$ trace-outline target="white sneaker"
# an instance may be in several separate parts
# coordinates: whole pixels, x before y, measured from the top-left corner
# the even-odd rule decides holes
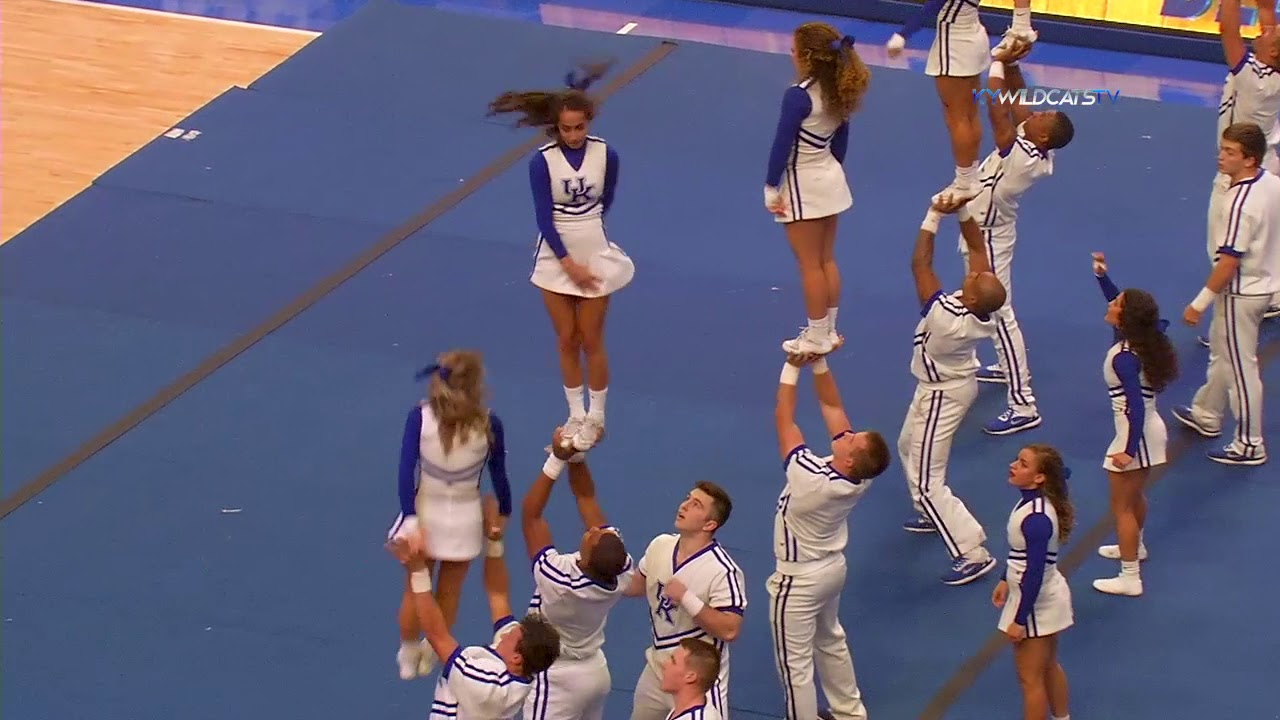
[[[827,355],[836,348],[836,336],[830,332],[820,335],[806,326],[801,331],[797,337],[783,342],[782,349],[787,353],[793,355]]]
[[[1098,554],[1104,558],[1118,561],[1122,559],[1118,545],[1105,545],[1098,548]],[[1144,544],[1140,544],[1138,552],[1138,560],[1141,562],[1146,560],[1148,556],[1148,552]]]
[[[419,654],[419,660],[416,668],[418,677],[428,677],[434,669],[437,663],[437,658],[434,651],[427,640],[424,639],[421,643]]]
[[[1096,590],[1108,594],[1132,597],[1142,596],[1143,588],[1140,575],[1127,575],[1123,573],[1115,577],[1095,580],[1092,585]]]
[[[402,643],[396,657],[397,663],[399,670],[399,675],[402,680],[412,680],[417,676],[421,660],[421,647],[407,643]]]
[[[1005,33],[999,43],[992,49],[991,54],[994,59],[1000,60],[1013,50],[1014,43],[1019,41],[1030,45],[1035,43],[1038,38],[1038,33],[1032,29],[1022,30],[1016,30],[1010,27]]]
[[[946,188],[934,195],[932,199],[933,203],[948,205],[959,202],[970,200],[977,196],[981,190],[980,186],[975,182],[964,183],[957,177]]]
[[[600,440],[604,432],[604,422],[602,418],[588,416],[572,438],[572,445],[578,452],[587,452]]]
[[[574,439],[581,430],[586,418],[580,418],[570,417],[564,424],[561,431],[561,446],[566,449],[573,447],[574,443]]]

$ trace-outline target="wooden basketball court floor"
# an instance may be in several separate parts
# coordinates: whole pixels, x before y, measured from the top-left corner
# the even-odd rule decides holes
[[[319,35],[313,32],[68,0],[5,0],[0,11],[0,196],[0,244],[9,240],[88,186],[100,174],[232,86],[246,86]]]

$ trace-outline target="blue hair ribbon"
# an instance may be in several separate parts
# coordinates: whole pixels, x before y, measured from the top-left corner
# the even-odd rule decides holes
[[[830,49],[834,52],[839,52],[845,49],[853,47],[855,43],[855,38],[851,35],[846,35],[832,42]]]
[[[419,371],[415,376],[415,380],[422,381],[434,375],[438,375],[442,381],[447,381],[450,374],[450,369],[437,364],[432,364]]]

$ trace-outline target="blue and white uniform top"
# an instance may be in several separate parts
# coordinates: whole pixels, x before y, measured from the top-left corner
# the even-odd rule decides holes
[[[830,456],[822,457],[803,444],[793,449],[784,460],[786,482],[779,497],[774,522],[774,552],[778,572],[791,576],[808,574],[843,559],[848,539],[848,517],[853,508],[869,487],[870,481],[848,477],[831,466]]]
[[[1270,295],[1280,291],[1280,177],[1261,169],[1254,176],[1235,182],[1220,173],[1215,181],[1208,216],[1207,252],[1211,262],[1215,264],[1220,254],[1239,258],[1239,270],[1230,280],[1224,292],[1233,295]]]
[[[1222,132],[1232,124],[1246,122],[1258,125],[1267,136],[1268,155],[1274,155],[1280,140],[1280,71],[1259,61],[1250,48],[1229,72],[1225,79],[1218,112],[1217,140],[1221,139]]]
[[[614,201],[619,167],[619,156],[601,137],[589,136],[580,148],[571,148],[557,142],[550,142],[540,147],[530,160],[529,176],[539,234],[539,251],[547,250],[557,259],[591,249],[588,242],[584,247],[575,247],[574,239],[596,236],[602,244],[605,237],[603,221]]]
[[[979,316],[961,304],[961,291],[950,294],[938,290],[924,305],[921,312],[922,318],[917,325],[914,337],[914,348],[911,363],[912,374],[920,383],[942,389],[961,386],[970,381],[976,381],[976,373],[980,366],[975,349],[979,341],[993,337],[996,325],[990,316]]]
[[[1011,588],[1010,599],[1016,599],[1018,604],[1014,613],[1014,622],[1025,627],[1042,591],[1054,584],[1066,582],[1057,567],[1059,548],[1059,522],[1056,510],[1039,489],[1021,491],[1021,498],[1009,517],[1007,528],[1008,553],[1005,579]]]
[[[781,185],[784,173],[808,165],[823,163],[833,160],[842,164],[847,153],[849,121],[833,118],[826,111],[819,85],[813,78],[807,78],[785,90],[783,95],[778,124],[768,160],[766,186],[777,188]]]
[[[997,149],[991,152],[979,166],[978,173],[981,186],[980,193],[968,203],[968,211],[983,230],[1012,229],[1016,222],[1018,208],[1022,197],[1035,182],[1052,174],[1054,151],[1042,150],[1025,137],[1025,123],[1018,126],[1014,141],[1006,150]],[[965,246],[962,238],[959,246],[964,252]]]
[[[511,674],[506,665],[495,649],[502,637],[519,625],[511,616],[495,622],[495,633],[491,645],[458,647],[444,664],[436,686],[429,720],[506,720],[516,717],[531,689],[530,680]]]
[[[680,712],[673,710],[668,714],[666,720],[721,720],[722,716],[716,708],[708,704],[702,704],[690,708]]]
[[[624,571],[613,584],[605,586],[586,576],[579,565],[580,556],[578,552],[563,554],[551,546],[542,549],[533,560],[532,567],[535,588],[529,607],[530,612],[540,612],[560,633],[562,660],[585,660],[600,653],[604,645],[606,624],[609,612],[623,596],[622,592],[629,584],[636,570],[628,554]]]
[[[440,435],[439,423],[429,405],[423,402],[408,413],[405,424],[400,459],[398,490],[402,518],[415,517],[416,501],[420,493],[427,493],[432,497],[445,497],[463,500],[479,498],[480,492],[480,476],[487,466],[501,515],[510,516],[512,509],[511,492],[505,464],[505,445],[503,424],[496,414],[490,413],[488,432],[473,430],[464,442],[460,435],[455,436],[451,450],[446,455]]]
[[[1104,378],[1107,384],[1112,409],[1117,418],[1125,421],[1126,435],[1123,452],[1133,458],[1138,458],[1148,420],[1159,421],[1156,394],[1143,373],[1139,358],[1130,348],[1127,342],[1116,331],[1115,341],[1108,351],[1104,364]],[[1106,299],[1111,303],[1121,292],[1107,274],[1095,276]],[[1168,321],[1161,320],[1161,331],[1167,327]]]
[[[897,33],[907,40],[920,30],[933,18],[936,28],[946,28],[969,29],[982,26],[979,11],[980,0],[927,0],[921,8]]]

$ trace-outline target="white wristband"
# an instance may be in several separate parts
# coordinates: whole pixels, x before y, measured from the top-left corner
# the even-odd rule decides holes
[[[505,550],[504,545],[502,540],[490,540],[488,542],[486,554],[488,558],[500,558],[504,556]]]
[[[1202,312],[1210,306],[1216,298],[1216,294],[1206,287],[1204,287],[1191,303],[1191,307],[1197,311]]]
[[[781,372],[779,382],[781,384],[795,386],[798,382],[800,371],[799,367],[789,363],[785,363]]]
[[[941,214],[931,208],[921,224],[921,229],[932,233],[936,234],[938,229],[941,218]]]
[[[996,60],[991,63],[988,73],[990,78],[1004,79],[1005,75],[1005,64],[1001,61]]]
[[[829,368],[825,358],[821,358],[812,364],[812,368],[813,374],[817,375],[829,372]]]
[[[554,454],[550,454],[547,459],[542,469],[543,474],[552,480],[556,480],[560,476],[566,465],[565,461],[557,457]]]
[[[430,569],[423,569],[412,572],[410,578],[411,589],[416,594],[426,594],[430,593],[432,589],[431,574]]]
[[[693,619],[705,608],[705,603],[691,592],[686,592],[680,603],[681,608]]]

